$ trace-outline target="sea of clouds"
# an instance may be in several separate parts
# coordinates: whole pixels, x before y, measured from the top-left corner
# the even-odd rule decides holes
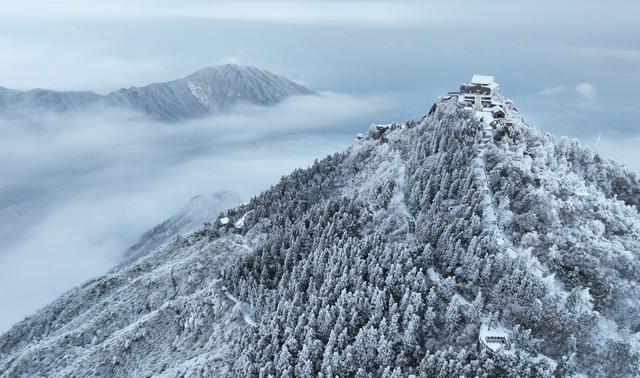
[[[383,98],[357,98],[332,92],[314,96],[303,96],[291,98],[273,107],[242,105],[225,114],[176,124],[153,122],[140,115],[112,109],[95,109],[89,112],[69,114],[46,114],[30,112],[18,117],[0,118],[0,271],[0,332],[62,293],[90,278],[104,273],[118,262],[125,250],[146,230],[170,216],[194,195],[224,190],[233,190],[246,199],[276,183],[281,176],[347,146],[354,138],[353,128],[359,123],[365,131],[369,120],[387,105]]]

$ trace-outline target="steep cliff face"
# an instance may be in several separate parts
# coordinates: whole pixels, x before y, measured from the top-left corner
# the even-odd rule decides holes
[[[260,105],[273,105],[291,96],[313,94],[314,92],[285,78],[254,67],[229,64],[202,69],[184,78],[164,83],[155,83],[142,87],[123,88],[103,96],[90,91],[74,92],[64,92],[41,89],[22,91],[0,88],[0,113],[16,115],[23,111],[31,111],[35,110],[56,112],[79,111],[86,111],[96,107],[112,107],[137,111],[159,120],[169,122],[200,117],[227,110],[240,103]]]
[[[381,126],[346,150],[284,177],[278,184],[195,233],[119,268],[70,292],[17,325],[0,338],[0,370],[6,376],[52,375],[103,376],[334,376],[571,376],[580,372],[592,376],[633,376],[638,370],[640,216],[637,212],[639,177],[572,141],[556,139],[529,127],[513,108],[507,111],[511,124],[499,123],[492,127],[452,98],[443,97],[422,121]]]

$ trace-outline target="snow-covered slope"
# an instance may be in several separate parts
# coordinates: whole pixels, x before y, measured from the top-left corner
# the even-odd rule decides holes
[[[125,260],[129,261],[144,255],[162,246],[165,246],[178,237],[184,237],[201,227],[206,223],[215,221],[217,215],[224,211],[241,203],[241,200],[238,194],[228,191],[223,191],[205,195],[199,195],[195,196],[175,214],[160,224],[149,230],[143,234],[138,242],[127,250],[125,254]]]
[[[123,89],[110,93],[104,100],[105,104],[120,106],[128,106],[163,120],[176,120],[190,118],[227,110],[232,106],[242,102],[261,105],[271,105],[279,102],[290,96],[312,94],[312,91],[285,78],[254,67],[229,64],[227,65],[205,68],[181,79],[165,83],[152,84],[144,87]]]
[[[454,98],[439,98],[433,112],[418,123],[382,125],[347,149],[284,177],[278,184],[213,223],[63,295],[60,299],[18,324],[0,338],[0,370],[4,376],[302,376],[477,376],[540,377],[585,375],[596,377],[632,377],[639,371],[640,250],[639,177],[572,140],[558,139],[529,127],[513,108],[507,112],[514,125],[499,124],[493,129],[473,111],[462,108]]]
[[[226,110],[239,103],[245,103],[261,105],[271,105],[279,102],[290,96],[314,94],[314,92],[281,76],[250,66],[228,65],[204,68],[184,78],[164,83],[156,83],[141,87],[122,88],[103,96],[93,92],[62,92],[40,89],[21,91],[0,88],[0,113],[18,113],[25,110],[44,110],[57,112],[72,111],[84,111],[97,106],[104,106],[131,109],[164,121],[174,121],[198,117]]]

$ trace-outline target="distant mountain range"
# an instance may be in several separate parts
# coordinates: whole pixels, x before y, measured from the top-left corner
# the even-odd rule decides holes
[[[158,120],[170,122],[200,117],[227,110],[238,103],[246,103],[260,105],[273,105],[290,96],[314,94],[313,91],[286,78],[255,67],[229,64],[219,66],[207,67],[181,79],[139,87],[122,88],[105,95],[89,91],[58,91],[43,89],[35,89],[23,91],[0,87],[0,114],[18,114],[23,111],[35,110],[56,112],[83,111],[99,106],[122,108],[138,111]]]

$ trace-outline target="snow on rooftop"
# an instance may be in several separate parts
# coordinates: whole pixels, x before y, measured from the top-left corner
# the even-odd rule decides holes
[[[502,326],[498,325],[491,327],[489,327],[486,323],[482,323],[481,325],[480,332],[480,337],[494,336],[495,337],[502,337],[507,338],[509,335],[510,331],[506,328]]]
[[[246,212],[243,216],[234,223],[234,227],[239,228],[245,227],[244,226],[244,224],[246,219],[249,214],[253,213],[253,210],[249,210],[251,211]]]
[[[500,350],[504,350],[505,345],[506,341],[509,336],[509,330],[501,326],[496,326],[490,327],[485,323],[483,322],[480,327],[479,336],[480,343],[491,352],[494,353]]]
[[[475,84],[479,84],[486,85],[495,84],[495,80],[493,76],[483,75],[474,74],[471,79],[471,83]]]
[[[245,213],[241,218],[234,223],[234,227],[238,228],[242,228],[244,225],[244,224],[246,217],[247,214]]]

